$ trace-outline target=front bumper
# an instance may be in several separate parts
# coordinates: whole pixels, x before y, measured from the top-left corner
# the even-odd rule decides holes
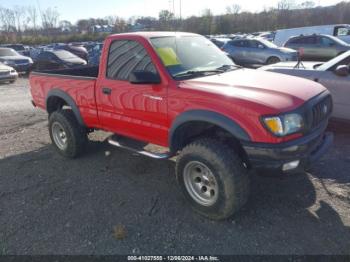
[[[260,171],[264,171],[276,173],[294,173],[301,172],[309,168],[314,163],[318,161],[329,149],[333,142],[333,134],[328,132],[326,134],[323,129],[315,132],[307,136],[289,142],[273,145],[275,144],[251,143],[244,143],[243,147],[248,157],[251,167]],[[299,161],[297,165],[294,168],[286,169],[286,164],[290,163]]]
[[[10,65],[19,73],[27,73],[32,69],[32,65],[34,64],[28,63],[24,64],[22,64]]]

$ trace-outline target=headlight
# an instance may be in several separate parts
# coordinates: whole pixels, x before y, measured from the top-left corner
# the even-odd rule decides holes
[[[303,118],[300,114],[294,113],[290,113],[292,114],[281,115],[283,116],[265,117],[264,116],[263,121],[268,130],[272,132],[275,135],[280,136],[284,136],[302,131],[302,130],[304,126],[304,122]]]

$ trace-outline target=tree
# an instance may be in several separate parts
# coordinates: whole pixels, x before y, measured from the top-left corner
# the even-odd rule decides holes
[[[213,15],[211,10],[209,9],[204,9],[202,13],[202,20],[203,22],[201,28],[199,29],[200,33],[208,35],[212,34],[213,20]]]
[[[240,13],[241,9],[241,6],[237,4],[232,4],[231,6],[227,6],[226,9],[226,13],[229,14],[236,14]]]
[[[12,31],[16,32],[16,26],[15,28],[16,20],[15,15],[12,9],[4,8],[0,7],[0,18],[4,31],[8,33]]]
[[[58,21],[60,15],[56,9],[52,8],[48,8],[42,12],[41,15],[42,21],[42,25],[43,29],[52,29],[57,27]]]
[[[174,19],[174,14],[171,12],[167,10],[161,10],[159,13],[159,25],[161,30],[170,30],[172,28],[171,25],[171,21],[175,20]]]
[[[72,23],[71,22],[66,20],[63,20],[59,22],[59,28],[60,28],[62,32],[71,32],[73,27]]]
[[[29,6],[27,9],[28,17],[30,22],[31,22],[33,30],[36,32],[37,28],[37,22],[38,14],[37,9],[33,6]]]
[[[23,21],[25,17],[25,9],[24,7],[16,6],[13,9],[13,13],[15,20],[16,31],[20,34],[21,34],[22,30],[21,31],[22,26],[24,23]]]

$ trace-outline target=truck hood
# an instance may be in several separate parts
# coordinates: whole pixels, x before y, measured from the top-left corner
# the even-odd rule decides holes
[[[240,99],[263,105],[276,111],[283,112],[289,111],[301,105],[306,101],[326,90],[323,86],[315,82],[297,77],[263,71],[248,69],[240,69],[216,75],[209,76],[183,81],[180,85],[181,88],[189,89],[212,93],[219,95]]]

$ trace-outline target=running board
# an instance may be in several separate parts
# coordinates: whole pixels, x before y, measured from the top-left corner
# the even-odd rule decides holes
[[[114,146],[128,150],[139,154],[142,155],[156,159],[167,159],[171,157],[171,154],[168,152],[154,152],[148,151],[145,149],[149,144],[138,141],[128,138],[114,135],[109,138],[108,139],[108,143]]]

